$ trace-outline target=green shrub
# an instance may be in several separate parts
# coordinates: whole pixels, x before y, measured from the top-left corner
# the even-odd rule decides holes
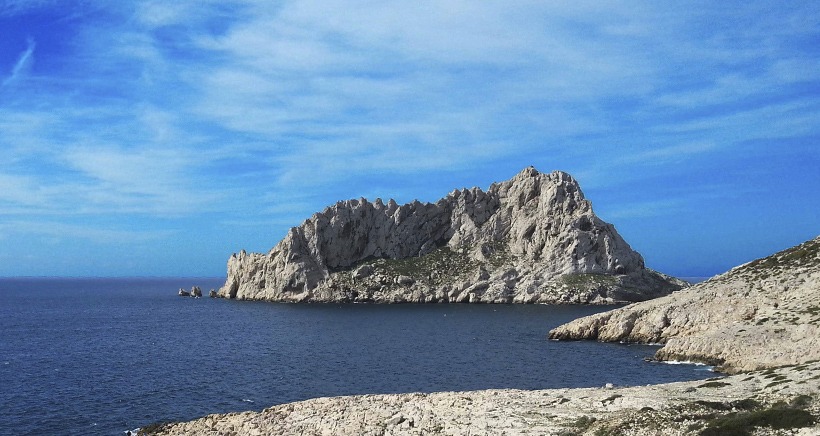
[[[711,381],[698,386],[701,388],[717,388],[721,387],[728,386],[731,384],[729,383],[717,381]]]
[[[776,429],[790,429],[811,426],[815,421],[814,417],[807,411],[798,409],[776,407],[767,409],[730,415],[711,421],[708,426],[699,433],[702,436],[749,436],[754,427],[768,427]]]

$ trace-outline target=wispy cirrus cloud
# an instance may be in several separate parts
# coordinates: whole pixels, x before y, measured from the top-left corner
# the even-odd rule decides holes
[[[501,2],[425,1],[421,2],[239,1],[151,1],[106,3],[0,2],[0,20],[37,10],[68,25],[56,29],[67,43],[58,46],[45,35],[36,35],[22,53],[18,44],[0,81],[0,157],[5,165],[0,171],[0,214],[51,223],[80,216],[93,228],[108,220],[128,220],[135,216],[160,228],[188,220],[213,239],[225,238],[217,224],[253,223],[262,235],[275,234],[339,198],[370,196],[433,199],[456,184],[488,185],[528,166],[571,171],[594,194],[605,193],[631,207],[607,208],[628,222],[672,210],[680,212],[703,199],[695,193],[710,189],[703,180],[740,173],[716,170],[756,159],[755,172],[772,173],[769,162],[792,158],[775,150],[789,146],[806,156],[809,143],[820,136],[816,38],[820,7],[808,3],[774,8],[769,2],[687,5],[622,2]],[[648,192],[645,197],[629,197],[637,189]]]
[[[31,68],[34,61],[34,53],[36,46],[35,42],[30,38],[27,42],[27,49],[20,55],[11,72],[2,82],[2,87],[9,86],[26,74]]]

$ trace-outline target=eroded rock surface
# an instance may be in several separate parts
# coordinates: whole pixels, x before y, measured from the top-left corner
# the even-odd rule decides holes
[[[634,304],[615,310],[582,318],[556,328],[549,333],[551,339],[589,339],[666,344],[657,353],[658,359],[699,361],[718,365],[726,372],[746,371],[800,363],[820,358],[820,236],[797,246],[738,267],[707,281],[659,299]]]
[[[564,172],[540,173],[530,166],[508,181],[494,184],[485,192],[478,188],[456,190],[435,203],[414,202],[402,205],[377,199],[373,202],[364,199],[343,201],[315,214],[298,227],[292,228],[284,239],[266,254],[241,252],[229,258],[227,281],[218,294],[226,298],[296,302],[383,302],[604,303],[645,300],[667,294],[684,286],[683,282],[645,268],[643,259],[618,234],[613,226],[599,219],[574,179]]]
[[[529,391],[509,390],[373,395],[321,398],[275,406],[262,411],[211,415],[189,422],[171,424],[152,429],[150,434],[169,435],[517,435],[662,435],[736,434],[820,435],[820,364],[815,363],[710,380],[624,388],[558,389]],[[776,423],[781,429],[768,428]]]

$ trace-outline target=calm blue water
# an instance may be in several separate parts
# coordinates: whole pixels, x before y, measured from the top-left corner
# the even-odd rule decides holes
[[[174,292],[181,287],[201,286],[205,290],[221,285],[222,279],[0,279],[0,434],[115,434],[161,420],[186,420],[212,413],[265,408],[274,404],[315,397],[368,393],[516,388],[527,389],[600,386],[606,383],[633,385],[713,377],[703,367],[649,363],[641,359],[654,354],[656,347],[585,342],[555,342],[544,339],[550,327],[606,308],[565,306],[479,305],[294,305],[177,297]]]

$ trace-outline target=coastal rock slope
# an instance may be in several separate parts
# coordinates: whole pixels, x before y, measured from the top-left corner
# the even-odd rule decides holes
[[[266,254],[241,252],[229,258],[226,284],[219,290],[219,296],[227,298],[295,302],[378,302],[609,303],[624,301],[640,301],[665,295],[684,286],[683,282],[645,268],[643,258],[626,243],[611,225],[597,218],[574,178],[564,172],[540,173],[530,166],[508,181],[492,184],[486,193],[478,188],[455,190],[435,203],[414,202],[400,206],[392,199],[385,204],[380,198],[371,203],[365,199],[341,201],[312,216],[299,226],[290,229],[285,238]]]
[[[634,304],[616,310],[581,318],[552,330],[548,336],[553,339],[587,339],[666,344],[655,355],[662,360],[690,360],[713,364],[730,373],[802,363],[820,359],[820,237],[767,257],[742,265],[702,283],[659,299]]]
[[[710,380],[621,388],[556,389],[527,391],[513,390],[365,395],[314,399],[274,406],[258,412],[246,412],[212,415],[188,422],[155,425],[142,429],[142,434],[165,435],[311,435],[404,435],[411,436],[434,435],[611,435],[636,436],[659,435],[681,436],[690,435],[819,435],[820,428],[820,362]]]

